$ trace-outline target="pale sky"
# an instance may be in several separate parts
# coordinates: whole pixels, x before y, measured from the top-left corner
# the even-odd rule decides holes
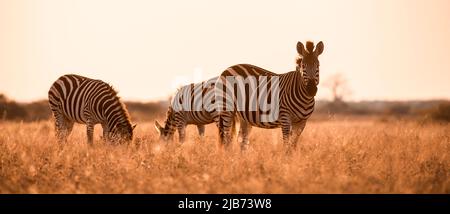
[[[350,100],[365,100],[450,99],[450,0],[409,0],[283,1],[212,1],[201,1],[95,0],[0,0],[0,92],[18,101],[30,101],[47,98],[48,88],[60,76],[69,72],[103,80],[112,84],[123,99],[145,101],[164,99],[172,93],[181,80],[198,82],[218,75],[229,66],[240,63],[250,63],[278,73],[288,72],[295,68],[296,48],[297,41],[323,41],[325,46],[321,61],[321,82],[336,72],[342,72],[347,78],[352,94]],[[322,83],[319,87],[318,99],[327,99],[330,95]]]

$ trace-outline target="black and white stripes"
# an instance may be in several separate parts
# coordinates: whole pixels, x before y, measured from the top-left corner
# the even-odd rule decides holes
[[[115,90],[108,84],[100,80],[96,80],[77,75],[64,75],[57,79],[51,87],[48,93],[49,102],[51,110],[55,118],[57,139],[61,142],[65,141],[70,133],[75,122],[79,123],[86,124],[87,128],[87,141],[92,145],[93,137],[94,125],[101,123],[103,130],[103,139],[110,141],[131,141],[133,137],[133,130],[135,126],[131,126],[130,118],[125,106],[120,100]]]
[[[191,84],[181,87],[176,93],[172,100],[166,115],[165,125],[163,126],[159,124],[159,122],[155,121],[155,127],[160,134],[160,137],[165,140],[172,139],[176,129],[178,131],[180,143],[185,141],[185,127],[190,124],[196,125],[200,136],[203,136],[205,131],[205,125],[218,121],[218,115],[215,109],[212,105],[214,101],[214,85],[218,77],[216,77],[206,81],[195,84]]]
[[[253,65],[245,64],[234,65],[225,70],[221,75],[216,85],[225,85],[230,77],[242,77],[242,79],[253,78],[256,82],[255,86],[248,85],[248,87],[243,89],[236,89],[239,91],[245,90],[244,96],[245,108],[240,110],[236,102],[241,100],[235,96],[232,97],[234,104],[233,109],[223,110],[219,111],[219,127],[221,131],[220,140],[223,144],[229,144],[231,140],[230,135],[230,128],[234,121],[235,115],[240,119],[240,130],[241,144],[244,148],[248,143],[248,135],[253,125],[262,128],[274,128],[281,127],[283,135],[283,139],[285,143],[290,142],[291,134],[293,137],[291,142],[295,143],[305,127],[307,119],[310,117],[314,109],[314,97],[317,91],[317,85],[319,82],[319,62],[318,57],[322,52],[324,48],[323,43],[319,42],[314,50],[314,45],[311,41],[306,43],[306,50],[301,42],[298,42],[297,49],[299,56],[297,63],[297,70],[282,74],[277,74],[258,67]],[[263,89],[271,89],[266,93],[274,92],[272,87],[264,87],[264,84],[259,84],[263,76],[270,79],[276,78],[279,88],[278,112],[271,112],[274,114],[278,113],[275,120],[269,121],[263,121],[261,115],[263,113],[258,107],[256,110],[247,108],[256,105],[251,102],[254,100],[260,101],[261,100],[251,98],[260,96],[264,93]],[[220,86],[216,95],[217,99],[221,99],[217,94],[230,92],[229,88],[225,90]],[[257,87],[253,91],[249,90],[252,87]],[[272,94],[267,97],[276,97]],[[229,98],[229,95],[224,95]]]
[[[215,123],[219,129],[219,139],[222,145],[229,145],[234,135],[236,123],[240,122],[240,130],[241,146],[245,148],[248,144],[250,131],[253,126],[264,128],[281,128],[285,144],[291,145],[296,143],[314,109],[317,86],[319,82],[319,63],[318,56],[323,52],[324,46],[320,41],[315,48],[313,43],[308,41],[305,47],[301,42],[297,42],[297,51],[299,55],[296,62],[296,70],[281,75],[250,64],[240,64],[229,67],[219,76],[200,83],[187,85],[179,89],[172,100],[163,127],[155,120],[155,126],[160,135],[160,139],[166,140],[172,139],[177,129],[181,143],[185,141],[185,130],[187,125],[192,124],[197,126],[200,136],[204,135],[206,124]],[[100,123],[103,128],[103,135],[106,140],[113,141],[118,139],[129,141],[133,139],[133,130],[127,110],[110,85],[101,81],[75,75],[64,75],[54,82],[48,93],[50,106],[56,121],[56,132],[59,141],[65,141],[75,122],[87,124],[87,139],[90,144],[93,140],[94,125]]]

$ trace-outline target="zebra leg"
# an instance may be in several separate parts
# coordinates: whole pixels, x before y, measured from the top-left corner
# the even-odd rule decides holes
[[[179,137],[179,141],[180,143],[184,143],[185,141],[185,136],[186,132],[185,134],[186,125],[185,123],[181,123],[177,126]]]
[[[89,145],[93,145],[93,139],[94,125],[89,119],[86,124],[87,130],[87,141]]]
[[[221,145],[230,146],[231,144],[231,126],[233,125],[234,117],[234,113],[229,111],[225,111],[221,113],[219,117],[219,142]]]
[[[298,141],[306,125],[306,120],[302,120],[302,121],[298,123],[293,125],[292,140],[291,145],[292,143],[293,147],[296,147]]]
[[[109,133],[106,128],[106,127],[107,126],[102,124],[102,128],[103,134],[102,139],[104,142],[105,143],[109,141]]]
[[[203,138],[204,137],[205,129],[205,125],[197,125],[198,132],[200,137]]]
[[[291,125],[282,125],[282,129],[283,141],[284,145],[289,145],[290,138],[291,132]]]
[[[249,135],[252,128],[252,126],[247,122],[242,120],[241,122],[240,120],[239,140],[240,139],[241,150],[245,150],[248,148],[249,142]]]
[[[53,111],[54,117],[55,117],[55,121],[56,135],[58,142],[63,143],[65,143],[67,140],[68,135],[71,133],[74,123],[74,122],[70,120],[61,113],[58,111]]]
[[[289,146],[291,133],[292,127],[291,121],[289,117],[284,115],[282,116],[281,117],[281,126],[283,138],[283,142],[285,146]]]
[[[233,118],[233,122],[231,124],[230,137],[230,141],[231,143],[235,141],[234,140],[236,137],[237,127],[236,129],[238,117],[236,116]],[[238,114],[234,114],[236,115]]]

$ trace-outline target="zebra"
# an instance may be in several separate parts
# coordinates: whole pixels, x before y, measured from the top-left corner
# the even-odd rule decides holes
[[[318,43],[314,51],[314,43],[310,41],[306,41],[306,47],[300,42],[297,43],[297,51],[299,55],[296,61],[296,70],[287,73],[277,74],[259,67],[248,64],[237,64],[226,69],[220,76],[216,85],[222,84],[226,81],[226,77],[259,77],[266,76],[271,78],[278,77],[279,85],[278,115],[277,119],[270,122],[262,121],[260,115],[261,111],[250,111],[249,109],[237,110],[235,96],[232,100],[234,107],[230,110],[219,110],[219,125],[220,132],[219,141],[223,144],[229,144],[230,140],[230,126],[233,122],[236,115],[240,120],[239,140],[240,138],[241,149],[247,149],[249,142],[248,136],[253,126],[270,129],[281,127],[284,145],[295,146],[306,125],[306,121],[310,117],[314,110],[315,101],[314,98],[317,92],[317,86],[319,83],[319,63],[318,56],[323,52],[324,46],[322,41]],[[216,87],[216,100],[220,93],[224,94],[223,88]],[[250,94],[246,90],[244,98],[245,102],[250,102]],[[261,86],[256,86],[257,90],[261,90]]]
[[[173,140],[174,133],[178,130],[179,142],[183,143],[185,140],[185,132],[186,126],[192,124],[197,126],[198,133],[201,138],[204,138],[205,129],[205,125],[213,123],[217,124],[219,118],[216,110],[214,107],[214,87],[218,77],[215,77],[208,80],[196,84],[192,83],[179,88],[172,99],[169,107],[166,113],[166,118],[163,126],[155,119],[155,128],[159,135],[161,140],[166,141]],[[231,132],[233,137],[235,130],[235,124],[233,124]]]
[[[103,140],[110,142],[130,142],[133,138],[133,131],[136,126],[131,124],[130,117],[126,107],[117,95],[117,92],[108,84],[100,80],[92,79],[83,76],[72,74],[68,74],[60,77],[53,83],[48,92],[49,105],[55,119],[56,136],[59,142],[66,142],[68,135],[71,133],[74,123],[86,124],[87,130],[87,141],[91,146],[93,143],[93,138],[94,126],[99,123],[103,126]]]

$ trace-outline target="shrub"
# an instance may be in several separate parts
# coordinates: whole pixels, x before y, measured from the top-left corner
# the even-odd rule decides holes
[[[450,101],[445,101],[447,102],[443,102],[438,105],[433,109],[431,111],[431,118],[438,121],[443,121],[450,122]]]

